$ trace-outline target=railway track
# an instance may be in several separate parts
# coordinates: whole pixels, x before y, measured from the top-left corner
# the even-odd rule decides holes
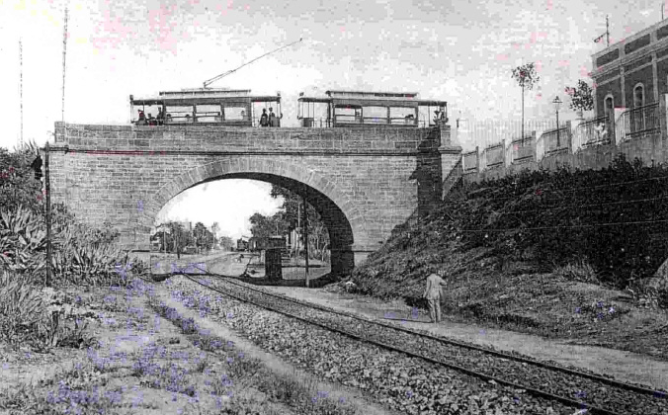
[[[196,278],[183,274],[190,281],[219,294],[269,310],[339,334],[389,350],[417,358],[489,381],[525,391],[531,395],[572,407],[581,413],[614,415],[631,414],[668,414],[668,400],[665,393],[636,385],[617,381],[613,379],[578,371],[470,344],[435,336],[422,332],[386,323],[271,293],[217,274],[205,273]],[[201,280],[202,277],[216,277],[215,281]]]

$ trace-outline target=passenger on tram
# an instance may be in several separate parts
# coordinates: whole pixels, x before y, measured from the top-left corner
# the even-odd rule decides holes
[[[273,109],[271,106],[269,109],[269,118],[268,116],[269,127],[273,127],[277,126],[277,121],[275,113],[273,113]]]
[[[240,115],[242,120],[245,120],[246,119],[246,115],[245,110],[241,110],[241,114]]]
[[[164,121],[164,114],[162,110],[162,108],[158,108],[159,111],[157,117],[156,116],[157,124],[158,125],[163,125]]]
[[[146,125],[146,120],[144,112],[142,110],[138,110],[138,118],[137,125]]]
[[[266,109],[263,109],[263,112],[260,119],[260,126],[263,127],[267,127],[269,124],[268,116],[266,113]]]
[[[445,108],[441,106],[440,110],[436,110],[435,113],[434,122],[437,123],[440,121],[444,121],[447,122],[447,120],[445,116]]]
[[[151,113],[149,113],[148,116],[148,125],[152,126],[157,125],[157,120],[153,117]]]

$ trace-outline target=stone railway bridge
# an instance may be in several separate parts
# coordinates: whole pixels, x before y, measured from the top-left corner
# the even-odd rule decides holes
[[[216,180],[238,178],[259,180],[282,186],[302,196],[318,210],[329,230],[332,252],[332,272],[346,273],[382,244],[389,236],[394,227],[428,212],[447,192],[450,186],[461,177],[461,148],[451,145],[449,125],[420,129],[393,127],[316,129],[312,128],[263,128],[207,126],[145,126],[77,125],[57,122],[55,144],[50,151],[51,203],[63,203],[82,221],[101,228],[104,224],[120,230],[123,247],[128,250],[148,251],[150,231],[156,223],[158,213],[169,200],[193,186]],[[244,196],[229,194],[231,200]]]

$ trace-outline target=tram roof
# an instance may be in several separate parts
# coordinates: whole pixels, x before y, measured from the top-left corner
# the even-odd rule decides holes
[[[298,101],[304,103],[332,103],[336,105],[359,105],[363,104],[372,105],[376,104],[385,105],[389,102],[393,103],[398,106],[408,106],[412,107],[421,106],[447,106],[447,101],[435,100],[422,100],[404,96],[391,96],[392,93],[371,93],[359,95],[347,93],[328,97],[315,97],[303,96],[299,97]],[[406,95],[416,96],[417,94],[410,93]],[[327,90],[327,93],[332,92]]]
[[[332,98],[346,98],[369,99],[397,98],[402,99],[415,99],[419,96],[417,92],[383,92],[367,91],[345,90],[327,90],[325,93]]]
[[[159,92],[158,96],[135,98],[131,95],[130,99],[133,105],[152,105],[161,104],[182,105],[203,104],[201,105],[223,103],[221,102],[236,103],[261,102],[280,102],[280,95],[268,95],[254,96],[250,95],[250,89],[241,89],[237,90],[223,89],[213,89],[205,88],[203,89],[186,89],[179,91],[163,91]]]

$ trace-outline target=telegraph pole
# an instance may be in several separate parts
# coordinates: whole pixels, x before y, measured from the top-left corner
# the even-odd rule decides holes
[[[297,204],[298,210],[297,221],[298,221],[297,225],[297,229],[298,229],[300,234],[302,233],[301,224],[301,205],[298,201]],[[298,261],[299,253],[299,237],[295,237],[295,261]]]
[[[19,40],[19,52],[20,74],[20,142],[22,146],[24,138],[23,129],[23,119],[24,121],[23,112],[23,70],[22,47],[22,40]]]
[[[62,92],[61,115],[61,122],[65,123],[64,122],[65,102],[65,96],[66,74],[66,56],[67,38],[68,32],[67,34],[68,22],[68,10],[66,6],[65,11],[64,23],[63,40],[63,49],[62,78],[63,76],[62,83]]]
[[[50,197],[50,172],[49,168],[50,152],[48,140],[45,146],[45,191],[46,195],[45,210],[47,232],[46,239],[46,246],[47,250],[46,255],[46,265],[45,286],[50,286],[52,279],[52,261],[51,263],[52,255],[51,232],[51,220]]]
[[[309,263],[308,240],[308,231],[307,212],[307,208],[306,201],[305,197],[302,198],[303,202],[303,235],[304,239],[305,261],[305,273],[306,287],[309,287]]]

